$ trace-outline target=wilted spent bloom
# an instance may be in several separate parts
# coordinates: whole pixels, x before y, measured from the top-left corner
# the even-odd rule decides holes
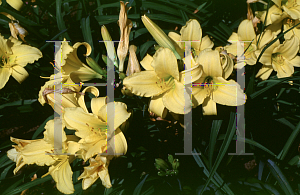
[[[123,1],[120,1],[120,5],[121,9],[120,11],[118,23],[119,25],[121,34],[120,35],[120,41],[118,46],[117,53],[119,60],[120,64],[119,69],[120,72],[123,72],[125,58],[126,58],[128,52],[129,40],[129,36],[131,29],[133,25],[131,21],[127,17],[127,11],[132,8],[130,6],[129,8],[126,6],[129,2],[124,3]]]
[[[134,73],[141,72],[140,64],[139,64],[136,54],[137,47],[134,45],[130,45],[129,50],[129,57],[127,69],[126,74],[128,76],[132,75]]]
[[[16,39],[18,39],[18,35],[19,35],[21,39],[25,42],[27,42],[24,39],[27,34],[28,36],[28,32],[20,25],[18,20],[17,20],[11,15],[5,12],[1,12],[0,14],[3,14],[4,15],[12,21],[8,23],[9,25],[10,30],[11,32],[11,36],[12,36]]]

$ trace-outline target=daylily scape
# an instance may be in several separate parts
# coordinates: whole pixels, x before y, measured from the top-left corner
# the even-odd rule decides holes
[[[15,136],[9,138],[15,144],[7,153],[7,157],[17,165],[12,169],[15,175],[32,165],[48,168],[48,172],[37,177],[43,178],[48,175],[52,177],[58,190],[66,195],[75,193],[74,183],[78,180],[82,181],[82,189],[87,190],[99,181],[107,189],[118,185],[116,180],[111,180],[109,172],[111,162],[127,153],[130,147],[126,144],[130,138],[125,132],[131,125],[141,121],[132,121],[133,113],[147,116],[157,124],[162,121],[168,123],[167,129],[178,122],[183,127],[182,132],[187,131],[182,119],[196,109],[200,109],[200,114],[192,120],[217,119],[226,107],[230,109],[247,104],[254,97],[246,93],[245,83],[237,83],[237,78],[246,67],[254,71],[252,80],[257,79],[262,82],[279,79],[290,79],[290,85],[293,85],[292,78],[300,64],[300,0],[271,0],[269,4],[261,0],[247,0],[248,10],[247,19],[240,20],[235,32],[230,31],[226,44],[219,46],[212,34],[205,31],[204,24],[199,22],[197,18],[187,18],[180,28],[166,32],[150,13],[138,17],[144,25],[144,31],[136,31],[135,14],[129,15],[132,10],[132,1],[117,3],[119,7],[119,16],[114,27],[104,25],[96,29],[105,45],[106,52],[97,54],[93,47],[100,42],[94,43],[91,35],[85,33],[85,41],[72,43],[68,40],[68,27],[60,26],[60,34],[51,40],[62,39],[52,64],[56,73],[40,76],[44,81],[37,95],[39,104],[49,108],[59,116],[47,121],[44,128],[43,135],[40,139],[21,139]],[[31,75],[28,66],[37,62],[42,63],[45,55],[43,47],[39,48],[33,47],[30,41],[26,42],[28,23],[21,23],[22,16],[4,12],[6,8],[1,11],[1,15],[7,17],[6,28],[11,32],[11,36],[0,35],[0,90],[8,88],[11,76],[20,84]],[[168,164],[162,160],[156,160],[155,167],[159,170],[158,176],[178,175],[179,160],[170,155]],[[150,53],[148,48],[136,45],[142,33],[148,33],[156,42]],[[104,41],[112,41],[116,38],[108,32],[119,27],[120,41],[117,47]],[[24,6],[22,1],[5,1],[16,12]],[[81,164],[80,175],[73,176],[73,164],[77,159]],[[111,99],[103,92],[109,87],[114,87],[115,99]],[[77,8],[65,15],[76,14],[87,8],[80,3]],[[88,32],[90,20],[82,20],[81,30]],[[264,9],[253,13],[251,8],[253,4],[263,4]],[[110,68],[114,68],[116,79],[109,81],[107,73]],[[135,108],[126,103],[125,98],[138,102],[144,102]],[[110,62],[114,67],[103,68],[97,63],[102,59],[106,65]],[[208,176],[214,170],[211,163],[208,169],[202,164]],[[108,51],[114,49],[115,59],[109,59]],[[109,127],[108,118],[112,118],[115,126]],[[211,181],[218,184],[218,176],[213,176]],[[218,190],[229,187],[221,182]],[[102,13],[104,7],[99,3],[100,8],[96,11]],[[47,20],[60,20],[58,15]],[[109,134],[109,129],[113,129],[113,138]],[[214,159],[212,154],[205,163]],[[209,145],[209,151],[217,150]],[[112,148],[115,153],[107,155]],[[114,147],[109,143],[113,139]],[[268,150],[257,144],[262,150]],[[280,185],[286,182],[279,180]],[[0,8],[5,3],[0,2]],[[108,109],[114,107],[114,112]]]

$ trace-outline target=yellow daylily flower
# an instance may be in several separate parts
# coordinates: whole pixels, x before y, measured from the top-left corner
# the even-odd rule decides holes
[[[24,45],[19,41],[11,37],[8,39],[4,39],[4,37],[0,35],[0,55],[1,59],[0,66],[0,89],[2,89],[8,81],[10,76],[12,75],[19,83],[21,83],[28,77],[28,73],[27,72],[24,68],[28,63],[32,63],[42,57],[42,54],[39,49],[26,45]]]
[[[272,0],[278,7],[284,10],[287,14],[288,15],[293,19],[300,19],[300,1],[298,0]]]
[[[293,36],[291,39],[285,40],[283,44],[280,44],[279,39],[268,48],[265,51],[260,59],[260,61],[263,65],[261,69],[259,71],[256,76],[264,80],[268,79],[270,75],[273,71],[274,69],[277,73],[277,77],[279,78],[290,77],[294,72],[294,66],[299,68],[300,64],[300,56],[296,56],[299,50],[299,40],[297,37]],[[261,51],[257,51],[257,55],[259,55]]]
[[[166,48],[159,48],[156,52],[153,58],[148,55],[141,61],[141,65],[147,70],[132,75],[124,79],[123,85],[130,90],[134,94],[140,96],[147,97],[151,97],[153,96],[162,98],[158,101],[162,101],[164,106],[169,110],[175,113],[182,114],[187,113],[191,110],[191,106],[187,107],[185,105],[185,99],[190,101],[190,97],[184,92],[184,72],[179,73],[178,66],[176,58],[174,54],[170,49]],[[197,64],[190,70],[185,71],[192,71],[192,82],[198,79],[201,75],[201,70]],[[159,115],[161,114],[155,113]]]
[[[211,48],[215,45],[214,44],[207,35],[204,37],[202,37],[202,29],[200,24],[197,20],[193,19],[191,19],[185,23],[187,24],[180,29],[180,35],[174,32],[169,32],[168,36],[174,40],[179,46],[183,51],[185,46],[184,42],[179,42],[182,41],[192,41],[191,46],[193,50],[194,55],[198,55],[201,51],[207,48]]]
[[[127,17],[127,11],[131,9],[131,7],[128,8],[127,5],[129,2],[124,3],[123,1],[120,1],[120,8],[121,6],[118,23],[120,28],[121,35],[120,36],[120,41],[118,46],[117,53],[119,60],[119,71],[122,72],[123,72],[124,64],[126,56],[127,56],[129,43],[129,36],[131,29],[133,25],[131,21]]]
[[[261,35],[256,36],[252,21],[247,19],[242,21],[238,28],[238,33],[233,33],[230,37],[228,41],[232,41],[232,45],[225,46],[226,51],[236,56],[237,56],[237,49],[238,45],[236,44],[243,44],[244,46],[244,55],[246,64],[251,65],[252,65],[256,64],[257,58],[256,54],[255,53],[256,50],[260,50],[262,48],[270,42],[276,37],[276,32],[275,32],[270,29],[266,29]],[[244,62],[238,62],[236,66],[238,68],[240,68],[244,66]],[[258,39],[259,43],[257,44]]]
[[[63,130],[65,126],[58,117],[54,119],[47,122],[45,127],[44,138],[36,140],[23,140],[10,137],[12,141],[18,144],[12,146],[15,147],[7,152],[8,157],[16,163],[16,167],[14,171],[14,175],[22,167],[26,164],[36,164],[39,166],[49,166],[49,172],[41,177],[43,177],[50,174],[56,183],[57,189],[63,193],[68,194],[72,194],[74,190],[72,179],[72,172],[70,164],[75,158],[75,152],[79,150],[79,146],[76,142],[72,141],[68,141],[68,139],[78,141],[78,139],[72,135],[68,137]],[[61,137],[62,141],[62,153],[67,152],[71,154],[70,156],[66,155],[59,154],[55,154],[55,150],[54,145],[57,134],[56,136],[53,130],[60,127],[54,127],[54,120],[56,120],[56,124],[58,124],[62,127],[61,131],[62,133]]]
[[[41,104],[43,107],[45,103],[48,103],[53,109],[54,107],[55,101],[54,96],[54,92],[58,95],[62,95],[62,96],[63,102],[62,100],[61,104],[63,108],[68,107],[78,107],[76,96],[76,93],[80,93],[81,85],[67,85],[60,89],[58,84],[60,84],[59,82],[55,82],[59,79],[60,79],[58,74],[56,76],[59,78],[55,79],[47,81],[41,88],[39,92],[39,96],[38,100]],[[71,79],[66,77],[64,77],[61,82],[64,83],[71,83]],[[56,83],[56,88],[55,86]]]
[[[282,11],[277,5],[274,5],[269,8],[269,9],[266,22],[266,26],[268,26],[272,24],[277,24],[283,20],[284,18],[288,17],[288,14]],[[264,23],[267,12],[268,11],[257,11],[256,13],[256,17],[257,17],[262,21],[263,21]]]
[[[202,104],[203,112],[204,115],[217,115],[216,103],[229,106],[236,106],[245,104],[246,97],[239,85],[233,80],[225,80],[229,75],[224,74],[221,62],[223,62],[219,52],[214,50],[206,49],[200,53],[197,61],[203,68],[203,73],[197,81],[193,82],[193,86],[192,90],[193,96],[197,102],[198,105]]]
[[[294,36],[297,37],[300,41],[300,27],[299,25],[295,27],[290,31],[285,34],[284,33],[284,38],[287,39],[291,39],[293,35]],[[299,20],[295,20],[288,18],[286,18],[283,22],[283,30],[286,31],[292,27],[298,24],[299,24],[300,20],[298,19]]]
[[[106,157],[98,155],[94,158],[90,158],[89,161],[89,166],[85,167],[84,166],[84,171],[78,178],[78,180],[83,179],[82,184],[82,189],[86,190],[88,188],[99,178],[101,179],[102,183],[102,185],[108,188],[112,187],[109,174],[108,171],[108,167],[110,160]]]
[[[237,54],[237,44],[239,43],[244,44],[244,50],[247,50],[244,53],[245,58],[245,62],[250,65],[254,65],[256,62],[256,57],[254,52],[257,48],[255,42],[256,36],[252,21],[247,19],[244,19],[240,24],[238,28],[238,32],[237,33],[233,32],[231,36],[229,37],[228,41],[233,43],[231,45],[225,46],[226,51],[236,56]],[[241,42],[236,42],[238,41],[243,41]]]
[[[92,50],[91,46],[88,43],[84,42],[78,42],[76,43],[72,46],[71,47],[65,39],[62,43],[60,49],[56,54],[55,60],[56,59],[60,59],[60,61],[56,61],[55,64],[55,68],[59,71],[60,71],[63,77],[65,77],[69,76],[73,82],[78,83],[90,80],[96,78],[102,79],[102,75],[98,73],[94,70],[80,61],[77,54],[77,49],[82,45],[86,47],[87,51],[85,55],[85,56],[89,56]]]
[[[106,97],[100,97],[96,98],[93,98],[91,102],[91,108],[93,113],[89,113],[85,106],[84,102],[82,107],[70,108],[65,108],[65,113],[64,111],[63,117],[66,123],[67,128],[76,130],[75,134],[82,139],[78,142],[80,145],[80,149],[83,149],[82,156],[85,161],[95,155],[99,153],[104,153],[106,148],[107,114],[107,110]],[[122,132],[119,128],[130,116],[132,114],[127,112],[127,108],[126,104],[119,102],[109,103],[110,104],[114,104],[115,110],[114,122],[115,136],[115,143],[116,151],[122,150],[116,148],[126,148],[125,150],[127,151],[127,143],[125,138]]]

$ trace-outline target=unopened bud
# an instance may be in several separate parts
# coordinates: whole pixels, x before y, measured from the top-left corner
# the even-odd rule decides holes
[[[93,70],[101,75],[106,76],[106,71],[101,69],[101,68],[98,64],[98,63],[94,61],[95,60],[90,57],[87,57],[86,60],[87,63]]]
[[[168,48],[174,53],[177,59],[181,59],[181,57],[176,50],[176,49],[173,43],[170,38],[166,35],[162,29],[158,26],[150,19],[146,16],[142,16],[142,21],[147,29],[156,41],[161,47]]]

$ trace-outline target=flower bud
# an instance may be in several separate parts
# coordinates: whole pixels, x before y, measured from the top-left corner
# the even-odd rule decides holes
[[[127,6],[128,2],[124,3],[123,1],[120,1],[120,5],[121,9],[120,11],[118,23],[120,28],[120,41],[118,46],[117,53],[119,60],[119,71],[122,72],[123,72],[125,58],[126,58],[128,52],[129,38],[130,32],[133,25],[131,21],[127,17],[127,11],[131,9],[131,7],[128,8]]]
[[[159,166],[160,168],[160,169],[164,170],[169,169],[169,167],[167,163],[163,160],[159,158],[155,159],[155,164]]]
[[[106,42],[108,41],[112,41],[112,39],[106,27],[103,25],[101,28],[101,33],[103,40],[104,41],[107,52],[108,54],[109,50],[111,53],[113,50],[114,54],[114,64],[117,68],[118,67],[118,63],[116,57],[115,58],[116,54],[115,49],[113,44]],[[106,63],[107,65],[107,61],[106,59]]]
[[[177,59],[181,59],[181,57],[176,50],[176,49],[171,39],[166,35],[162,29],[158,26],[150,19],[146,16],[144,16],[146,15],[142,16],[142,21],[147,29],[156,41],[161,47],[168,48],[174,53]]]
[[[106,76],[106,71],[101,69],[101,67],[97,64],[98,63],[94,61],[91,57],[87,57],[86,60],[87,63],[93,70],[101,75]]]
[[[172,161],[172,166],[173,170],[177,170],[178,169],[180,164],[178,159],[174,159],[173,163]]]

